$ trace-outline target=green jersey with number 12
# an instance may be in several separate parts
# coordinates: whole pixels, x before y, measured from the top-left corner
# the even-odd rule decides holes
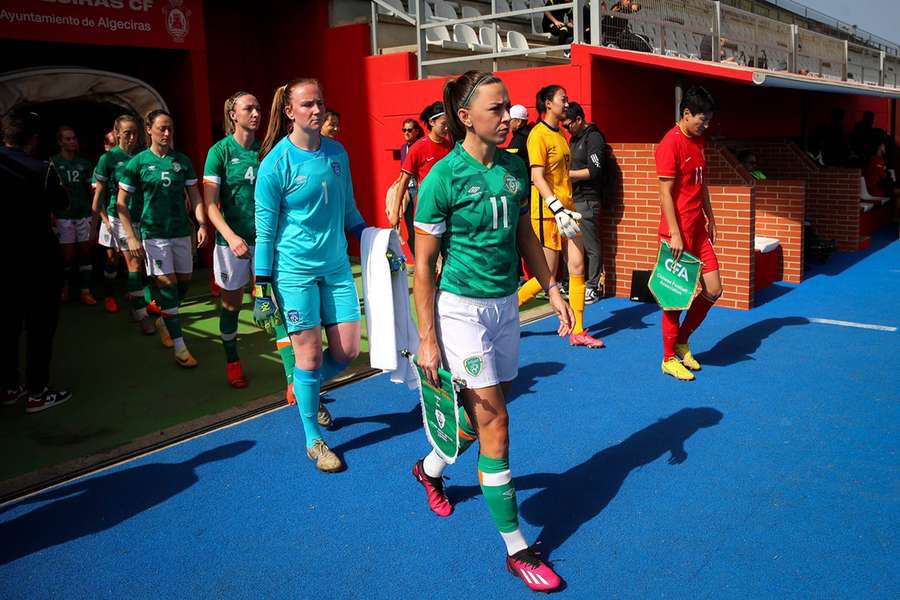
[[[420,186],[415,215],[415,228],[441,237],[441,252],[444,260],[440,283],[441,289],[461,296],[479,298],[495,298],[508,296],[516,292],[518,280],[517,226],[521,211],[528,208],[528,181],[523,161],[503,150],[497,149],[490,168],[475,160],[458,143],[447,156],[436,163]]]
[[[67,192],[70,203],[68,208],[56,213],[57,218],[66,219],[81,219],[91,216],[92,210],[92,196],[90,190],[90,179],[92,172],[91,164],[87,159],[77,156],[71,160],[66,160],[61,153],[50,158],[54,165]]]
[[[243,148],[232,135],[228,135],[210,148],[205,164],[203,177],[205,182],[219,185],[219,207],[229,227],[249,245],[254,245],[256,236],[254,190],[259,164],[258,152],[261,145],[258,139],[247,149]],[[224,246],[229,245],[217,230],[216,235],[216,244]]]
[[[185,188],[197,184],[197,178],[193,167],[188,157],[178,151],[171,151],[163,157],[158,156],[149,148],[134,156],[127,164],[119,182],[120,187],[130,193],[142,192],[144,204],[141,220],[141,231],[143,239],[167,239],[191,236],[191,225],[185,203]]]

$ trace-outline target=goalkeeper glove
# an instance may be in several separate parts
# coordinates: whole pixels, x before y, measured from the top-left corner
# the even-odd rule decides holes
[[[559,230],[562,235],[567,238],[574,238],[580,234],[580,227],[578,223],[581,218],[581,214],[577,212],[566,209],[558,198],[551,196],[545,200],[547,206],[554,215]]]
[[[266,330],[267,332],[272,333],[275,325],[281,323],[281,315],[273,300],[271,286],[268,281],[261,281],[258,276],[255,286],[255,297],[253,315],[253,319],[257,326]]]

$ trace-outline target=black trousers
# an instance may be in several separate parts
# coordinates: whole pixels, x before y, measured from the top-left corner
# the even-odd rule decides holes
[[[577,211],[582,215],[580,225],[585,252],[584,263],[585,283],[586,289],[598,289],[600,276],[603,271],[602,252],[599,237],[599,229],[598,224],[600,205],[599,200],[580,201],[576,199],[574,203]]]
[[[19,385],[20,339],[23,331],[26,337],[26,386],[29,392],[35,394],[43,390],[48,383],[53,341],[58,322],[63,276],[61,257],[54,257],[48,261],[30,262],[30,273],[17,281],[22,293],[17,304],[2,312],[3,356],[3,383],[7,389],[14,389]]]
[[[410,195],[410,199],[406,208],[403,214],[403,219],[407,229],[408,243],[411,255],[415,258],[415,242],[414,219],[417,193]]]

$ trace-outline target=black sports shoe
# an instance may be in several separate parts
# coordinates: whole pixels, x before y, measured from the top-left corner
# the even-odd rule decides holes
[[[71,392],[67,390],[54,390],[46,386],[39,394],[29,394],[26,403],[26,413],[32,413],[39,412],[68,401],[72,396]]]
[[[10,389],[6,389],[4,398],[2,402],[3,405],[10,405],[14,404],[25,397],[27,393],[25,386],[20,384],[18,387]]]

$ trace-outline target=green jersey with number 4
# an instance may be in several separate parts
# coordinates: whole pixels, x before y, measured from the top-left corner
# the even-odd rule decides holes
[[[92,169],[90,162],[83,158],[77,156],[71,160],[66,160],[61,153],[50,158],[54,165],[66,190],[70,202],[69,207],[56,213],[57,218],[66,219],[82,219],[92,215],[92,198],[90,190],[90,180]]]
[[[458,143],[447,156],[436,163],[420,186],[415,215],[415,228],[441,237],[441,253],[444,260],[440,283],[440,289],[462,296],[480,298],[493,298],[509,296],[517,291],[518,275],[517,226],[521,210],[528,208],[528,181],[523,161],[501,149],[496,150],[493,163],[488,167],[475,160]]]
[[[167,239],[191,236],[191,225],[185,203],[185,188],[197,184],[197,178],[193,167],[188,157],[178,151],[171,151],[160,158],[149,148],[134,156],[127,164],[120,180],[120,187],[131,193],[142,192],[144,204],[141,219],[141,232],[143,239]]]
[[[229,227],[249,245],[254,245],[256,235],[254,190],[259,164],[258,152],[261,145],[256,139],[249,149],[243,148],[232,135],[228,135],[210,148],[204,168],[204,181],[219,185],[219,207]],[[229,245],[217,230],[216,235],[216,244],[224,246]]]
[[[116,146],[101,156],[95,169],[94,176],[97,181],[104,184],[107,197],[106,209],[108,216],[114,218],[118,216],[116,203],[119,190],[119,182],[132,155],[128,154],[118,146]],[[140,222],[143,205],[143,198],[140,192],[130,194],[126,205],[131,219],[136,222]]]

